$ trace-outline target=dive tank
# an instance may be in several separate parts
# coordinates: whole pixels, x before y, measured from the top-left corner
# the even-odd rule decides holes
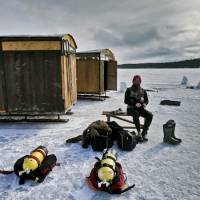
[[[48,152],[47,148],[43,146],[40,146],[38,147],[34,150],[32,151],[30,155],[25,158],[23,164],[23,171],[27,173],[31,172],[29,171],[33,171],[35,170],[39,167],[46,156],[47,156]]]
[[[115,175],[115,169],[116,165],[117,155],[115,150],[107,150],[103,155],[101,162],[101,166],[98,170],[97,175],[98,173],[98,178],[99,178],[101,182],[99,182],[98,186],[101,187],[101,184],[105,184],[108,187],[113,179],[114,179]]]

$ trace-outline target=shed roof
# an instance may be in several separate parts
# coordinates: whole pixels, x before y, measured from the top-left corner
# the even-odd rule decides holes
[[[105,58],[107,60],[111,60],[115,61],[115,57],[113,53],[110,49],[104,48],[106,49],[101,49],[93,50],[85,51],[77,52],[77,55],[81,57],[92,57],[94,55],[99,55],[102,57],[100,58]]]
[[[12,35],[4,36],[0,36],[0,41],[51,41],[64,40],[68,41],[71,47],[75,49],[77,48],[77,44],[76,44],[75,40],[71,34],[56,34],[54,35]]]

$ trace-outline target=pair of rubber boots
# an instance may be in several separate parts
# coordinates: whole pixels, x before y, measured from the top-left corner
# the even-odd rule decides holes
[[[174,145],[178,144],[182,142],[182,140],[178,138],[176,138],[175,133],[175,128],[176,124],[174,120],[169,120],[168,122],[163,125],[163,129],[164,135],[163,142],[166,143],[172,144]]]

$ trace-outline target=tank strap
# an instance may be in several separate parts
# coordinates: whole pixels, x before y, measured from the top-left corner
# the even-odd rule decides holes
[[[106,158],[113,160],[115,163],[116,161],[116,159],[112,158],[114,157],[108,156],[104,156],[103,159],[108,159]]]
[[[39,149],[37,149],[33,152],[38,152],[42,154],[44,158],[46,157],[45,153],[41,150]]]
[[[101,161],[100,158],[96,157],[94,158],[98,161]]]
[[[37,150],[40,149],[44,151],[47,156],[48,152],[47,148],[43,146],[40,146],[38,147],[32,151],[31,151],[30,155],[31,154]]]
[[[114,174],[115,172],[115,170],[112,165],[110,165],[105,163],[100,166],[102,167],[108,167],[113,170]]]
[[[28,158],[32,158],[33,159],[37,162],[39,166],[41,165],[40,160],[36,157],[32,155],[29,155]]]

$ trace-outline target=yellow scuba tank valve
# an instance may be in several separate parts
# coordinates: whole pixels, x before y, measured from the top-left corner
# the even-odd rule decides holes
[[[37,169],[41,164],[46,156],[47,156],[48,152],[47,148],[43,146],[40,146],[38,147],[34,150],[32,151],[30,155],[25,158],[23,164],[23,171],[21,171],[21,174],[25,172],[28,174],[29,173],[31,172],[29,171],[33,171]]]
[[[111,149],[112,150],[108,150],[103,154],[102,159],[100,162],[101,163],[101,167],[99,168],[97,173],[100,180],[100,183],[99,181],[98,185],[100,188],[102,184],[105,184],[107,188],[108,187],[114,178],[116,174],[115,175],[115,171],[117,156],[116,151]]]

